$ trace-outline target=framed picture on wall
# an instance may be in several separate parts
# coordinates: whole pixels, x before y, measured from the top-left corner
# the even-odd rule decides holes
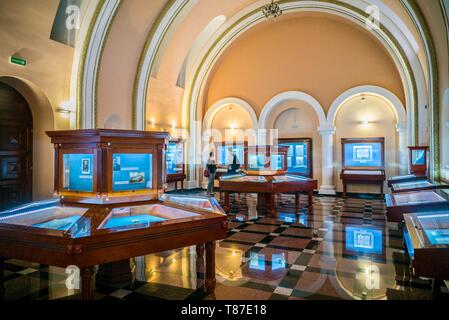
[[[90,175],[91,173],[91,163],[90,159],[82,159],[82,163],[81,174],[86,175]]]

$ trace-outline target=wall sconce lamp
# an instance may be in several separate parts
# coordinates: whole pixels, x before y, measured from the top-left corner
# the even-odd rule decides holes
[[[177,125],[176,122],[177,121],[172,121],[171,123],[171,127],[174,131],[175,130]]]
[[[63,101],[60,106],[56,109],[56,113],[57,112],[61,114],[69,114],[73,111],[72,110],[70,102],[66,101]]]
[[[149,122],[151,127],[155,127],[156,123],[156,119],[155,121],[154,117],[151,117]]]

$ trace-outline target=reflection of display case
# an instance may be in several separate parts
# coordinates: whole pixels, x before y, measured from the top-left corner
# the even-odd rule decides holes
[[[308,138],[302,138],[300,139],[279,139],[279,144],[289,147],[287,158],[287,171],[289,174],[302,175],[311,178],[313,177],[312,145],[312,139]]]
[[[368,256],[384,262],[386,258],[386,249],[384,230],[379,226],[366,226],[346,225],[345,230],[344,255],[353,256]]]
[[[180,181],[181,183],[181,189],[183,189],[183,183],[186,178],[184,160],[185,141],[181,140],[176,141],[170,141],[167,146],[166,158],[167,180],[168,183],[175,182],[175,189],[177,189],[177,182]]]
[[[427,176],[428,174],[429,163],[428,160],[429,147],[427,146],[418,147],[414,146],[415,147],[409,147],[410,173],[415,175],[418,176]]]
[[[108,196],[141,193],[149,193],[163,190],[166,182],[165,173],[165,147],[169,133],[119,130],[96,129],[94,130],[60,131],[48,132],[55,149],[55,192],[64,196],[87,197],[94,195]]]
[[[245,159],[247,159],[247,175],[285,175],[287,171],[287,155],[289,148],[288,146],[250,146],[245,149]]]
[[[129,259],[150,254],[194,245],[198,245],[199,261],[203,262],[204,246],[206,252],[205,265],[205,291],[213,292],[215,285],[215,241],[225,239],[227,231],[227,218],[215,200],[206,198],[179,196],[158,199],[148,195],[137,195],[129,197],[117,197],[109,198],[99,197],[89,198],[77,203],[71,203],[65,198],[28,204],[24,206],[0,213],[0,262],[6,258],[17,259],[65,268],[69,266],[77,266],[81,272],[81,299],[92,299],[92,279],[95,265],[100,265],[96,280],[96,285],[112,285],[108,282],[116,279],[131,281],[132,276]],[[117,264],[124,269],[116,270]],[[1,286],[4,279],[0,279]],[[1,287],[0,292],[5,292]],[[4,263],[0,263],[3,269]],[[0,276],[4,274],[2,269]]]
[[[343,192],[345,197],[347,193],[347,184],[360,184],[379,185],[381,190],[381,196],[383,193],[383,189],[385,178],[385,138],[351,138],[349,139],[342,139],[342,171],[340,177],[343,183]]]
[[[408,192],[400,193],[386,194],[385,197],[387,209],[387,220],[393,222],[403,222],[403,215],[407,213],[415,213],[436,210],[449,210],[449,189],[442,189],[440,190],[429,190]]]
[[[439,290],[442,280],[449,279],[449,211],[434,211],[428,212],[409,214],[404,214],[404,220],[405,224],[404,231],[404,243],[410,259],[412,275],[418,277],[426,277],[438,280],[434,284],[434,289]]]

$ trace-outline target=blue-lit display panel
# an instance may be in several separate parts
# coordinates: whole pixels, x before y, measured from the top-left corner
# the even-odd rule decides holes
[[[426,151],[424,150],[412,150],[411,154],[412,160],[412,165],[424,165],[426,164],[426,160],[425,155]]]
[[[152,162],[153,158],[152,154],[113,154],[113,185],[112,187],[114,192],[127,191],[135,191],[152,189],[153,184],[152,175]]]
[[[94,160],[93,154],[63,154],[63,191],[86,192],[93,192]]]
[[[383,156],[382,143],[375,142],[373,143],[344,143],[344,166],[349,167],[383,167]]]
[[[414,249],[410,235],[406,228],[404,228],[404,238],[407,249],[407,251],[410,257],[413,259],[414,255]]]
[[[287,172],[291,173],[304,174],[308,174],[309,170],[308,147],[308,143],[304,142],[290,142],[286,143],[281,144],[289,147],[287,158],[287,165],[288,169]]]
[[[169,142],[167,147],[166,158],[166,166],[167,174],[183,174],[184,152],[183,143],[175,142]]]
[[[218,146],[217,147],[217,161],[219,165],[229,165],[233,164],[234,156],[235,154],[236,158],[236,163],[242,166],[243,166],[244,162],[244,146],[242,145],[226,145],[224,146],[220,145]]]
[[[418,215],[417,218],[422,229],[428,241],[432,245],[449,245],[449,213],[440,213],[438,214],[426,214]]]
[[[248,157],[248,169],[251,170],[261,170],[265,169],[266,165],[268,165],[268,163],[267,159],[264,154],[250,154]]]
[[[347,251],[356,253],[360,254],[376,254],[381,255],[383,252],[383,234],[382,229],[373,227],[346,226],[345,230],[346,236],[345,246]]]
[[[285,170],[284,165],[284,155],[277,154],[273,154],[272,156],[271,154],[271,161],[270,166],[271,164],[271,170],[277,171],[280,170]]]

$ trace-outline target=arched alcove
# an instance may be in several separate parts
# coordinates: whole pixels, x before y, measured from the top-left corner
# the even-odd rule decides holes
[[[399,152],[400,140],[397,130],[397,118],[395,110],[381,97],[374,95],[367,94],[362,96],[354,96],[346,100],[338,109],[333,122],[336,130],[335,135],[334,162],[334,175],[338,192],[342,190],[342,182],[338,177],[342,167],[342,150],[341,139],[346,138],[385,138],[385,163],[386,175],[389,177],[400,174],[400,169],[401,157]],[[378,189],[372,186],[350,186],[349,192],[376,193]]]
[[[33,200],[39,200],[47,198],[53,194],[53,173],[54,151],[50,139],[46,134],[46,131],[55,130],[55,122],[53,110],[50,102],[44,92],[31,82],[27,80],[14,77],[5,76],[0,78],[0,81],[12,87],[20,93],[26,100],[31,110],[34,122],[33,135],[33,155],[32,196]],[[69,115],[67,115],[67,122],[69,122]]]

